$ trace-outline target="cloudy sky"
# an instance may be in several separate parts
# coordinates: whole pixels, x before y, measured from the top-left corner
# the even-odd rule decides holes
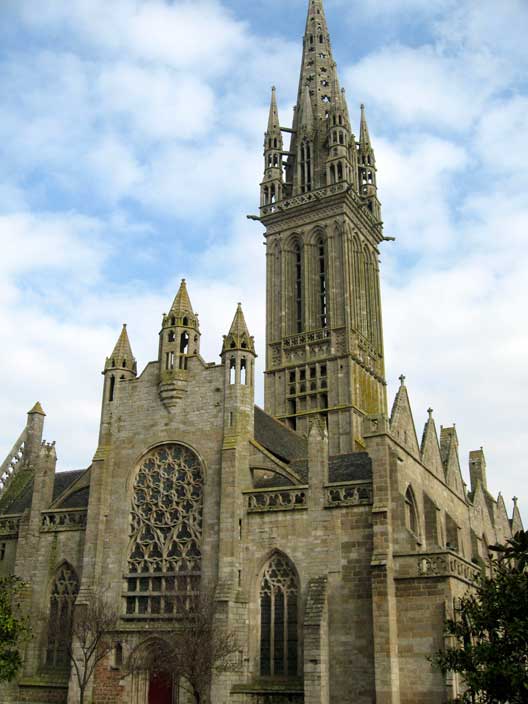
[[[1,0],[0,19],[0,454],[7,452],[23,427],[26,412],[38,398],[47,412],[46,437],[57,441],[60,469],[88,466],[96,446],[103,363],[126,320],[140,368],[156,357],[161,314],[169,308],[180,278],[186,276],[195,308],[201,315],[203,357],[214,362],[240,299],[264,362],[264,255],[261,226],[244,218],[256,211],[270,85],[277,85],[282,123],[289,124],[296,93],[307,0]],[[326,11],[341,77],[357,125],[361,101],[366,103],[379,166],[379,184],[387,235],[398,237],[382,253],[384,316],[388,381],[392,399],[400,372],[406,373],[419,437],[430,405],[438,425],[457,423],[463,466],[470,449],[486,448],[490,491],[519,496],[528,519],[526,390],[528,386],[526,309],[528,305],[528,85],[527,2],[517,0],[326,0]]]

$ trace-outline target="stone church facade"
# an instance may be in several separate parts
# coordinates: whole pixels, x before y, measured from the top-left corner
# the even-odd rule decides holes
[[[220,364],[206,362],[200,355],[200,325],[184,280],[168,313],[163,316],[158,355],[139,375],[125,326],[105,366],[99,439],[92,463],[84,470],[56,473],[55,445],[43,442],[45,414],[39,403],[29,413],[25,427],[0,470],[0,577],[14,572],[27,582],[23,600],[33,628],[18,682],[0,687],[1,702],[75,702],[76,692],[49,624],[51,619],[68,618],[92,594],[106,593],[120,614],[112,653],[99,664],[89,690],[93,704],[188,704],[187,694],[176,682],[161,690],[148,673],[127,675],[127,664],[161,630],[175,602],[205,585],[214,585],[223,617],[237,633],[241,651],[231,670],[213,678],[211,700],[215,704],[441,704],[456,692],[460,683],[435,671],[426,659],[443,646],[443,620],[488,560],[487,545],[510,537],[522,524],[516,501],[510,518],[503,498],[489,494],[483,449],[469,453],[470,488],[462,480],[456,428],[437,428],[431,409],[419,439],[404,376],[389,415],[386,393],[379,277],[380,248],[384,241],[375,156],[363,107],[356,140],[332,53],[322,0],[309,0],[298,100],[291,129],[281,127],[274,89],[264,145],[265,166],[258,219],[265,227],[267,274],[265,410],[254,405],[255,347],[240,306],[222,343]]]

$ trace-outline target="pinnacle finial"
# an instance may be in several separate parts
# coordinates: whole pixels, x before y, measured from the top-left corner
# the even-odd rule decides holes
[[[405,386],[406,376],[403,374],[401,374],[399,378],[399,380],[401,384],[402,387]]]
[[[29,410],[28,415],[32,415],[37,414],[41,415],[46,416],[46,415],[39,401],[37,401],[30,411]]]
[[[123,323],[121,332],[119,336],[111,356],[106,360],[105,369],[116,368],[129,370],[135,372],[137,367],[129,339],[127,329],[127,324]]]
[[[512,500],[513,500],[514,506],[517,507],[518,503],[519,500],[517,496],[514,496]]]
[[[189,295],[187,289],[186,283],[186,279],[182,278],[180,286],[173,303],[171,307],[170,314],[187,313],[194,314]]]
[[[360,145],[364,148],[370,148],[371,144],[370,136],[366,116],[366,111],[365,106],[362,102],[361,107],[361,112],[360,135]]]
[[[277,102],[276,93],[276,87],[272,85],[272,89],[268,123],[268,134],[276,132],[280,135],[280,125]]]
[[[254,339],[250,334],[245,319],[242,308],[242,304],[238,302],[236,312],[228,334],[224,339],[223,351],[229,350],[240,349],[247,350],[255,353]]]
[[[428,413],[430,421],[431,420],[433,416],[434,410],[430,406],[427,411]]]

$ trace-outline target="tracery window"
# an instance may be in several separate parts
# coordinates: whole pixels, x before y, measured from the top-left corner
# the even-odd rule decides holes
[[[192,450],[180,444],[167,444],[151,450],[142,461],[135,481],[132,503],[128,567],[126,582],[126,615],[137,618],[154,618],[173,617],[188,609],[190,597],[198,591],[200,583],[203,498],[203,474],[200,460]]]
[[[51,667],[67,667],[69,663],[68,642],[71,638],[72,616],[75,602],[79,589],[79,580],[74,570],[66,561],[58,569],[51,589],[50,600],[48,636],[46,655],[46,666]]]
[[[271,558],[263,574],[260,590],[261,627],[260,632],[260,671],[262,676],[296,676],[298,672],[298,580],[294,568],[286,556],[276,552]]]

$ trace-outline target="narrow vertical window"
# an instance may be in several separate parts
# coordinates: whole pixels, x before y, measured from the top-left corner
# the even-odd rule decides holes
[[[295,312],[296,332],[300,333],[303,329],[303,301],[302,292],[303,288],[302,283],[302,252],[299,244],[297,243],[294,248],[295,262]]]
[[[113,402],[114,401],[115,389],[115,376],[112,375],[110,378],[109,400],[109,402]]]
[[[304,193],[312,190],[312,167],[311,148],[310,143],[306,140],[304,140],[301,145],[301,161],[300,165],[301,173],[301,191]]]
[[[244,358],[242,358],[241,363],[241,384],[246,385],[248,384],[248,379],[247,360]]]
[[[420,530],[417,508],[413,490],[410,486],[406,491],[405,498],[406,520],[407,527],[415,536],[419,536]]]
[[[236,360],[235,358],[231,358],[230,363],[230,379],[229,381],[230,385],[234,385],[236,382]]]
[[[327,291],[326,268],[326,255],[324,242],[321,238],[318,242],[319,279],[319,299],[320,321],[320,328],[326,328],[328,323],[327,316]]]
[[[281,677],[296,676],[298,672],[298,580],[293,567],[285,555],[277,553],[271,559],[266,568],[261,582],[260,595],[260,618],[261,624],[260,670],[262,676],[276,676]]]

